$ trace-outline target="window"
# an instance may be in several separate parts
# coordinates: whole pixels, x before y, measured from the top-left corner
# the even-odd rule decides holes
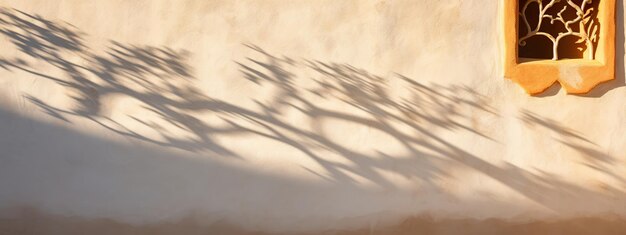
[[[504,8],[505,70],[505,76],[520,84],[528,93],[535,94],[540,93],[558,81],[569,93],[586,93],[598,84],[602,82],[614,79],[615,35],[615,0],[505,0]]]

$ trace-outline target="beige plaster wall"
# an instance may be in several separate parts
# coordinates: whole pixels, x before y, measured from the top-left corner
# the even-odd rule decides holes
[[[537,97],[529,97],[520,87],[502,77],[500,55],[499,0],[335,1],[4,1],[0,40],[0,206],[3,217],[12,218],[26,207],[50,215],[87,219],[105,219],[136,225],[160,223],[192,218],[197,224],[227,223],[247,231],[297,232],[389,226],[411,216],[476,219],[495,218],[510,221],[533,219],[560,219],[583,216],[626,215],[626,101],[624,82],[624,56],[623,3],[618,0],[617,78],[584,96],[566,95],[557,85]]]

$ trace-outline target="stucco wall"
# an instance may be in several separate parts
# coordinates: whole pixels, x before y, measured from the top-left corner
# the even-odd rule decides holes
[[[300,232],[385,226],[411,216],[478,219],[497,218],[504,220],[566,218],[585,216],[626,215],[626,89],[624,85],[624,56],[623,3],[618,0],[616,80],[599,86],[586,96],[567,95],[556,85],[537,97],[528,96],[520,87],[502,77],[498,0],[341,1],[2,1],[0,52],[0,207],[9,218],[26,207],[46,214],[85,219],[111,219],[120,223],[151,224],[193,218],[198,224],[224,222],[246,230]]]

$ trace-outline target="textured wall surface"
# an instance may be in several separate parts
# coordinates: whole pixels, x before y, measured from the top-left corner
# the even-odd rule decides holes
[[[599,86],[585,96],[568,95],[557,85],[536,97],[528,96],[520,87],[502,77],[499,0],[335,1],[145,1],[0,0],[0,200],[0,229],[37,234],[81,226],[100,232],[119,227],[125,231],[176,231],[181,228],[212,226],[234,233],[245,231],[283,232],[346,231],[383,228],[415,217],[426,228],[452,222],[442,233],[467,230],[468,223],[494,217],[501,228],[515,221],[560,220],[584,217],[615,218],[626,215],[626,88],[624,84],[624,25],[622,1],[618,1],[616,80]],[[596,220],[596,228],[607,227]],[[406,224],[400,229],[416,228]]]

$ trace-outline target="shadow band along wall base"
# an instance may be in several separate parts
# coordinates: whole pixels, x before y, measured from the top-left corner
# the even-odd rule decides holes
[[[504,0],[503,12],[504,40],[504,67],[505,77],[510,79],[522,86],[528,94],[537,94],[542,92],[558,81],[569,94],[580,94],[587,93],[597,85],[615,78],[615,0]]]

